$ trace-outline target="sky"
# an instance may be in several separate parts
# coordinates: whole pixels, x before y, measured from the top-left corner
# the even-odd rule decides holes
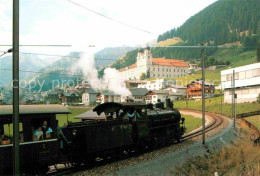
[[[61,0],[20,0],[20,44],[34,45],[52,45],[56,44],[65,45],[71,45],[71,47],[20,47],[20,51],[27,52],[53,54],[66,54],[72,51],[86,51],[89,45],[95,45],[95,52],[106,47],[129,46],[139,46],[157,38],[161,34],[167,31],[183,24],[187,19],[217,0],[162,0],[158,1],[144,0]],[[12,0],[0,0],[0,44],[12,44]],[[103,17],[72,3],[74,2],[108,17],[107,19]],[[9,48],[7,47],[0,47],[0,52]],[[109,18],[123,23],[119,23],[108,19]]]

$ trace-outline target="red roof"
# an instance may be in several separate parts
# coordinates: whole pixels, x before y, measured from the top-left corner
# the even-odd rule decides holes
[[[119,69],[120,72],[127,70],[127,68],[130,69],[138,67],[137,66],[136,62],[135,64],[129,66]]]
[[[183,60],[170,59],[160,58],[152,58],[152,64],[155,65],[169,66],[184,67],[188,67],[187,63]],[[136,62],[135,64],[119,69],[120,72],[125,71],[128,69],[136,68],[137,66]]]
[[[168,59],[162,58],[152,58],[152,63],[155,65],[171,66],[182,67],[188,67],[187,63],[183,60]]]

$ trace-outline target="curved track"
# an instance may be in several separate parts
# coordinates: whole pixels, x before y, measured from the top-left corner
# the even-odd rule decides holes
[[[205,131],[206,133],[210,131],[215,129],[221,125],[223,121],[223,117],[221,115],[213,113],[207,112],[206,111],[205,115],[211,117],[212,119],[205,127]],[[68,164],[68,165],[57,170],[53,167],[49,173],[51,175],[58,175],[71,174],[74,172],[83,171],[84,169],[84,168],[78,168],[78,169],[72,166],[72,164]],[[202,129],[201,127],[187,134],[182,136],[181,141],[185,141],[189,139],[202,135]],[[116,162],[113,158],[110,162],[107,160],[103,160],[103,159],[101,160],[96,160],[96,164],[95,164],[97,167],[108,164],[111,162]],[[191,110],[181,109],[180,112],[184,112],[182,111],[196,113],[201,114],[201,111],[197,111]],[[127,157],[124,157],[120,159],[127,159]],[[134,155],[129,155],[132,156]],[[161,150],[160,148],[159,150]]]
[[[212,122],[205,126],[205,132],[207,132],[213,130],[222,124],[223,121],[223,117],[221,115],[213,113],[207,112],[206,111],[205,115],[209,116],[213,119]],[[200,135],[202,135],[203,132],[202,129],[197,129],[199,130],[196,130],[192,132],[182,136],[181,140],[183,141],[189,139],[196,137]],[[183,111],[188,112],[201,113],[201,111],[187,110],[180,110]]]

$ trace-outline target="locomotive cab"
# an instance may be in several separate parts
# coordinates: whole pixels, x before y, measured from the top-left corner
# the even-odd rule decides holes
[[[22,172],[31,173],[43,172],[43,173],[48,171],[48,166],[56,163],[58,147],[56,114],[66,114],[70,113],[68,109],[63,106],[59,105],[20,105],[19,124],[19,132],[20,160],[20,167]],[[13,159],[12,154],[13,149],[12,138],[13,138],[12,131],[12,106],[8,105],[0,106],[0,130],[2,135],[7,135],[10,141],[9,143],[0,143],[0,160],[5,162],[0,162],[0,175],[5,174],[10,174],[12,171],[12,163]],[[47,125],[52,131],[48,135],[44,136],[42,131],[42,138],[35,137],[35,132],[42,126],[44,121]]]

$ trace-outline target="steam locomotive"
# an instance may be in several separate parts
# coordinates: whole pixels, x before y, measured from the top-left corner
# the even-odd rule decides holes
[[[163,107],[163,103],[156,103],[156,109],[153,109],[152,104],[148,105],[137,103],[116,103],[108,102],[100,105],[93,109],[99,116],[103,117],[103,120],[85,118],[85,120],[79,123],[72,123],[61,130],[66,138],[61,140],[70,141],[70,143],[66,145],[64,153],[69,157],[71,162],[75,164],[86,163],[90,163],[98,157],[100,158],[104,158],[133,150],[142,150],[148,147],[153,147],[163,143],[172,142],[174,139],[179,141],[185,130],[184,123],[184,118],[181,119],[181,115],[177,109],[171,108],[171,104],[166,108]]]
[[[69,114],[68,110],[64,107],[56,105],[48,105],[47,109],[45,105],[32,105],[20,106],[20,117],[23,128],[24,139],[20,143],[20,167],[23,172],[35,173],[39,171],[43,173],[48,171],[48,166],[60,163],[71,163],[74,165],[79,165],[83,163],[87,165],[93,163],[96,158],[104,158],[122,154],[131,151],[139,151],[165,143],[171,142],[174,140],[179,141],[185,130],[184,120],[177,109],[172,108],[172,103],[168,101],[166,109],[162,103],[157,103],[155,109],[150,105],[138,103],[115,103],[111,102],[98,105],[91,113],[94,114],[95,118],[86,118],[79,122],[68,123],[66,127],[57,128],[57,122],[55,114]],[[12,171],[12,144],[0,145],[0,157],[1,161],[6,161],[0,163],[0,174],[4,174]],[[33,135],[33,131],[42,120],[47,120],[53,130],[52,139],[37,141],[32,141]],[[11,123],[11,111],[6,110],[5,113],[0,114],[0,129],[4,130],[3,123]],[[10,109],[10,107],[4,107],[4,109]]]

